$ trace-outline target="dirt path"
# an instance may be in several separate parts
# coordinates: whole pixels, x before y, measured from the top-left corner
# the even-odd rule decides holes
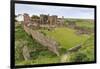
[[[65,54],[61,56],[60,62],[68,62],[68,55],[70,54]]]
[[[73,47],[69,49],[66,53],[62,55],[60,61],[63,62],[69,62],[69,55],[74,52],[77,52],[82,46],[83,45],[79,45],[74,47]]]

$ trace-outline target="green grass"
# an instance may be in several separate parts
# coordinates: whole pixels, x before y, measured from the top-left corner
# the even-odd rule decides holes
[[[66,50],[79,44],[80,44],[85,41],[88,37],[87,35],[77,35],[75,32],[75,30],[67,28],[57,28],[53,31],[42,30],[42,32],[43,32],[48,36],[49,36],[58,42],[61,46],[61,47],[66,49]]]
[[[30,64],[50,64],[50,63],[59,63],[60,62],[60,57],[58,57],[56,55],[51,53],[51,52],[48,51],[44,51],[44,50],[37,53],[35,52],[35,55],[34,56],[33,55],[31,60],[25,61],[25,60],[21,61],[15,65],[30,65]],[[34,54],[34,53],[31,53],[31,54]],[[36,58],[34,59],[35,56]],[[37,57],[36,56],[37,56]]]
[[[94,27],[94,23],[84,22],[76,22],[76,25],[83,28],[93,29]]]

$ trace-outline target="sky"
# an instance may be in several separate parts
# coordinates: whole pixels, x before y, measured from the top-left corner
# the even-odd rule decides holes
[[[32,5],[26,4],[15,4],[15,15],[27,13],[31,16],[34,15],[38,15],[39,16],[41,14],[45,14],[49,15],[47,14],[52,15],[58,15],[56,16],[60,17],[64,16],[64,18],[73,18],[88,19],[94,19],[94,8],[89,8],[75,7],[69,7],[65,6],[67,7],[61,6],[51,6],[47,5],[49,6],[45,5],[36,5],[32,4],[34,5],[30,4]]]

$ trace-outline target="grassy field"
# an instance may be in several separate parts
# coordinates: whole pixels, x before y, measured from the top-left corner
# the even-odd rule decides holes
[[[61,48],[67,49],[66,50],[70,48],[78,45],[84,42],[88,37],[88,35],[77,35],[75,32],[75,30],[67,28],[56,28],[56,29],[52,31],[42,30],[41,31],[43,32],[48,36],[52,38],[58,42],[61,46]]]

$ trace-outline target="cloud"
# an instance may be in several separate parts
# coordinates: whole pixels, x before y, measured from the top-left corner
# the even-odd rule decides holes
[[[83,18],[87,19],[85,18],[92,19],[94,18],[94,9],[92,8],[88,8],[74,7],[69,7],[55,6],[41,5],[35,5],[21,4],[15,4],[15,13],[16,15],[19,14],[27,13],[31,15],[35,14],[36,15],[44,14],[57,15],[60,17],[63,16],[66,18],[69,18],[67,17],[72,18]]]

